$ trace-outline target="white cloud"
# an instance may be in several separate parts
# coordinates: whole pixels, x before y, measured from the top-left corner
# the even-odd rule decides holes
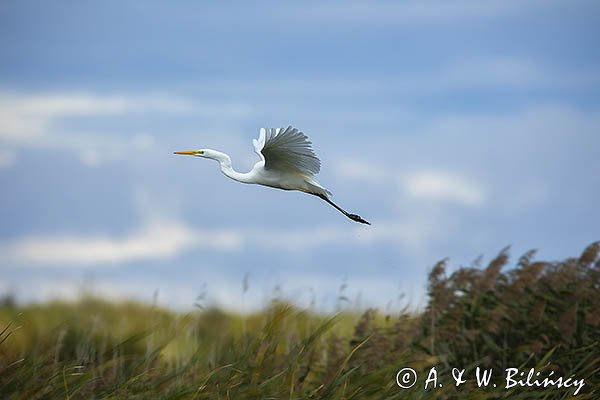
[[[198,229],[172,219],[152,221],[128,235],[121,237],[106,235],[62,235],[58,234],[29,236],[0,244],[3,256],[0,261],[55,267],[105,265],[111,265],[140,260],[159,259],[179,256],[194,249],[203,249],[220,252],[235,252],[247,247],[262,250],[286,252],[304,252],[308,249],[336,246],[358,245],[363,246],[376,242],[396,244],[411,252],[421,252],[428,241],[435,237],[436,233],[422,221],[418,223],[406,222],[381,222],[367,228],[362,226],[340,227],[323,226],[314,228],[293,230],[259,229]]]
[[[466,206],[481,206],[485,199],[485,190],[480,184],[460,173],[434,169],[418,169],[412,172],[408,172],[387,168],[372,162],[367,163],[351,159],[344,159],[337,163],[337,174],[345,179],[360,181],[378,185],[390,185],[397,188],[406,196],[419,200],[427,200],[460,204]]]
[[[3,246],[4,254],[12,259],[20,262],[61,267],[125,262],[149,259],[173,257],[191,248],[209,248],[217,250],[226,250],[238,247],[241,240],[234,234],[228,232],[218,231],[207,232],[199,230],[194,230],[183,224],[173,221],[155,221],[148,224],[142,228],[126,237],[113,237],[105,235],[79,236],[68,235],[33,236],[20,239]]]
[[[109,117],[138,114],[153,116],[157,114],[172,115],[176,119],[182,114],[192,115],[196,117],[205,115],[215,119],[221,116],[231,119],[244,117],[251,113],[251,107],[241,103],[207,101],[203,102],[184,97],[150,93],[118,94],[109,95],[94,93],[62,92],[52,92],[29,94],[0,91],[0,144],[6,148],[13,150],[20,148],[37,148],[71,152],[75,153],[84,165],[95,166],[102,162],[119,159],[131,154],[132,149],[138,152],[151,150],[155,144],[152,135],[146,132],[132,131],[126,128],[118,133],[109,133],[97,130],[97,120],[91,118],[89,123],[82,121],[84,127],[72,128],[65,127],[61,123],[73,117]]]
[[[403,181],[406,192],[413,197],[420,199],[452,202],[469,206],[478,206],[482,204],[484,200],[484,192],[480,185],[470,181],[464,177],[456,174],[440,171],[428,170],[406,175]]]
[[[66,93],[62,92],[34,94],[29,95],[25,94],[5,92],[0,92],[0,138],[25,141],[47,132],[52,122],[65,117],[103,115],[116,115],[134,112],[167,112],[171,113],[192,112],[197,106],[191,100],[161,95],[101,95],[86,93]]]
[[[403,198],[422,199],[459,204],[469,207],[496,205],[511,211],[531,209],[553,199],[552,193],[569,182],[562,181],[566,175],[576,179],[584,176],[596,165],[592,149],[597,146],[600,114],[596,109],[583,110],[568,105],[548,103],[528,106],[512,112],[457,113],[422,116],[408,129],[401,127],[391,135],[366,148],[362,158],[344,158],[333,163],[337,175],[343,179],[381,188],[392,194]],[[369,154],[383,149],[394,148],[393,158],[384,150],[382,156],[369,160]],[[397,189],[391,192],[383,185]]]

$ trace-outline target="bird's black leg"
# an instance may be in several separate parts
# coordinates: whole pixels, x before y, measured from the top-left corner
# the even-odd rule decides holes
[[[329,199],[326,195],[317,193],[309,192],[307,192],[318,197],[322,199],[338,210],[340,212],[350,219],[356,222],[368,225],[372,225],[367,221],[363,219],[363,218],[356,214],[349,213],[337,205]]]

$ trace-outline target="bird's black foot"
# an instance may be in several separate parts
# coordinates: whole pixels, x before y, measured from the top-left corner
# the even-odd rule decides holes
[[[360,223],[368,225],[372,225],[367,221],[358,215],[354,214],[347,214],[348,217],[354,221]]]

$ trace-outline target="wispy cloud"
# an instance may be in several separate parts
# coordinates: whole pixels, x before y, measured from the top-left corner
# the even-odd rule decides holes
[[[479,206],[483,204],[486,196],[484,187],[472,179],[460,173],[430,168],[417,170],[410,172],[387,168],[381,165],[359,161],[352,159],[342,159],[337,165],[337,174],[345,179],[356,180],[378,185],[385,185],[396,187],[406,196],[416,199],[459,204],[465,206]]]
[[[208,248],[218,250],[230,250],[240,246],[240,239],[237,235],[224,231],[213,231],[207,232],[191,228],[181,223],[174,221],[154,221],[125,237],[117,237],[106,235],[56,235],[27,237],[2,246],[4,255],[13,260],[17,260],[26,264],[37,264],[63,267],[121,263],[125,262],[173,257],[191,248]]]
[[[346,180],[396,188],[399,195],[409,198],[458,204],[468,207],[478,207],[501,203],[502,209],[521,209],[535,206],[551,199],[550,193],[562,190],[560,186],[568,185],[586,175],[591,164],[595,164],[591,150],[598,144],[598,127],[600,123],[600,113],[594,108],[585,110],[559,103],[526,106],[513,111],[497,112],[444,113],[416,119],[410,129],[398,128],[397,136],[388,140],[381,138],[378,145],[367,150],[361,160],[355,158],[341,158],[332,164],[337,175]],[[369,159],[369,153],[389,144],[395,147],[394,158]],[[588,168],[570,158],[576,156],[587,160]],[[566,175],[564,168],[568,163],[570,172]],[[569,175],[571,181],[562,179]]]
[[[116,115],[137,112],[166,112],[173,113],[190,112],[197,108],[197,104],[189,100],[161,95],[102,95],[86,93],[68,93],[63,92],[28,94],[0,92],[0,139],[25,140],[47,132],[54,121],[68,117],[104,115]]]
[[[103,161],[123,158],[133,150],[138,151],[151,149],[154,143],[151,134],[129,128],[117,129],[117,133],[110,133],[97,130],[97,121],[94,117],[112,118],[126,115],[131,117],[167,115],[175,119],[183,115],[198,117],[207,116],[234,119],[246,116],[251,113],[251,108],[243,103],[198,101],[187,97],[162,94],[144,93],[114,94],[110,95],[86,92],[53,92],[29,94],[1,91],[0,96],[0,144],[9,149],[32,148],[51,149],[55,151],[75,153],[82,163],[89,166],[97,165]],[[90,122],[76,128],[65,127],[64,122],[77,117],[90,117]]]
[[[308,249],[314,249],[332,246],[346,246],[351,245],[366,246],[373,243],[392,243],[413,252],[422,251],[428,241],[435,237],[435,232],[429,229],[426,224],[406,222],[381,222],[368,229],[359,226],[343,227],[323,226],[309,229],[281,230],[274,228],[263,228],[197,229],[175,219],[148,222],[139,229],[126,236],[96,235],[65,235],[57,234],[28,236],[0,244],[3,255],[0,259],[5,264],[11,262],[52,267],[111,265],[133,261],[172,258],[193,250],[201,249],[216,252],[235,252],[251,247],[255,250],[286,252],[304,252]]]

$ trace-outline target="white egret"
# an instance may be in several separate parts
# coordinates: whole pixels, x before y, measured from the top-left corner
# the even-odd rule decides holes
[[[244,173],[237,172],[232,167],[232,160],[227,154],[211,149],[205,149],[174,152],[180,155],[188,155],[218,160],[222,172],[228,177],[239,182],[250,184],[257,184],[285,190],[298,190],[321,198],[353,221],[369,225],[371,224],[358,215],[349,213],[330,200],[331,193],[317,182],[314,177],[320,170],[321,162],[312,149],[312,144],[304,133],[290,126],[288,128],[268,129],[261,128],[258,140],[253,140],[256,153],[260,156],[261,160],[256,163],[251,171]]]

